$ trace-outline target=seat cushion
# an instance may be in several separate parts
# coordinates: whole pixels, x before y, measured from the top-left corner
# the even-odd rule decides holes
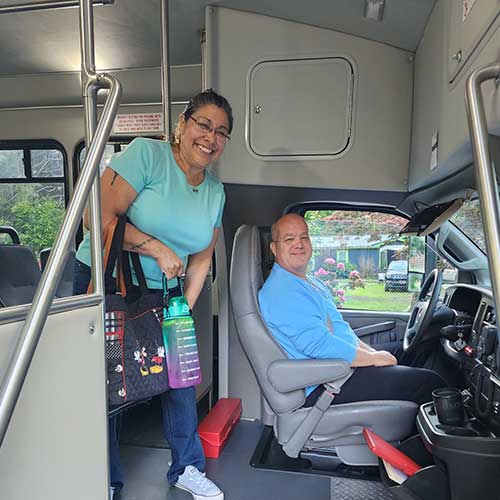
[[[387,441],[396,442],[411,435],[414,429],[418,406],[414,402],[384,400],[331,405],[322,417],[304,447],[333,447],[343,445],[353,445],[365,443],[362,433],[362,427],[368,427]],[[287,442],[309,412],[310,408],[302,408],[293,412],[278,416],[276,434],[279,442],[283,444]]]

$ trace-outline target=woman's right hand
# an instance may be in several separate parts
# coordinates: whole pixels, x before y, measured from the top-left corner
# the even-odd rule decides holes
[[[184,265],[182,260],[168,247],[156,239],[156,247],[153,255],[157,262],[161,270],[165,275],[169,279],[182,275],[184,270]]]

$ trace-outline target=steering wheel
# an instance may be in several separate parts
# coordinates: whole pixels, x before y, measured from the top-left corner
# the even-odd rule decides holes
[[[405,354],[414,351],[418,345],[423,339],[425,333],[428,329],[438,301],[441,289],[442,281],[442,272],[437,269],[433,269],[425,280],[418,295],[417,300],[413,307],[404,335],[403,344],[403,350]],[[428,301],[425,300],[429,291],[431,291],[431,295]]]

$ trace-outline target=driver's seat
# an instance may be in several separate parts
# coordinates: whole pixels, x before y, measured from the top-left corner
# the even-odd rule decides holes
[[[345,362],[336,360],[289,360],[268,330],[260,315],[257,294],[262,284],[261,253],[259,229],[254,226],[244,225],[239,228],[235,237],[232,255],[230,278],[231,298],[235,320],[240,340],[254,372],[263,395],[275,415],[273,428],[276,437],[288,456],[297,457],[302,450],[317,450],[335,452],[342,462],[351,465],[376,465],[377,459],[368,449],[363,439],[362,428],[367,426],[388,441],[396,443],[410,435],[414,428],[418,408],[415,403],[404,401],[371,401],[329,406],[330,400],[325,392],[313,407],[303,408],[305,400],[305,387],[340,380],[348,373],[349,367]]]

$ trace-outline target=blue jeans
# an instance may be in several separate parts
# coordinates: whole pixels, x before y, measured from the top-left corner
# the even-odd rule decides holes
[[[160,396],[163,419],[162,419],[165,437],[170,446],[172,457],[172,463],[167,473],[167,480],[172,484],[176,483],[179,475],[183,473],[186,465],[192,465],[203,472],[205,468],[205,459],[203,450],[197,430],[198,421],[197,416],[195,391],[194,386],[182,389],[171,389]],[[109,439],[110,471],[111,485],[118,486],[123,484],[123,473],[120,458],[117,431],[117,417],[109,418]],[[75,295],[86,293],[91,276],[90,267],[76,260],[75,264],[73,289]]]

